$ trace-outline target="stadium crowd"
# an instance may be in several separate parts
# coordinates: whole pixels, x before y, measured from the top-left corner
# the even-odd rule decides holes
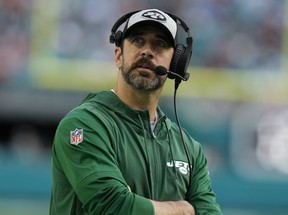
[[[248,1],[236,0],[211,0],[205,1],[197,0],[193,1],[187,0],[143,0],[139,1],[127,0],[120,1],[116,0],[98,2],[94,0],[77,1],[73,0],[64,0],[57,4],[50,4],[50,10],[54,8],[59,13],[51,13],[51,17],[56,14],[55,18],[59,21],[52,47],[56,55],[62,58],[107,61],[111,58],[110,54],[113,47],[108,42],[111,27],[119,15],[131,10],[153,7],[180,15],[186,20],[194,39],[194,50],[192,64],[196,66],[223,68],[237,68],[241,69],[277,71],[280,65],[284,10],[284,0],[263,1],[259,0]],[[31,32],[33,22],[32,15],[36,10],[32,0],[0,0],[0,80],[7,79],[10,75],[21,71],[29,59],[29,49],[34,38]]]

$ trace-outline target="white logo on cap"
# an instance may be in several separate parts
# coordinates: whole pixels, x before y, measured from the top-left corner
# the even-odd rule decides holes
[[[166,21],[166,17],[161,13],[157,11],[153,10],[152,11],[148,11],[146,12],[142,15],[143,17],[157,20],[162,21]]]

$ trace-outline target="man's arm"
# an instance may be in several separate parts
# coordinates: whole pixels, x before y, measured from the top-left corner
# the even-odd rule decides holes
[[[186,201],[180,200],[182,201],[166,201],[162,202],[156,201],[151,200],[152,203],[154,207],[154,214],[157,215],[195,215],[195,211],[192,205]]]
[[[192,205],[199,215],[209,214],[210,215],[222,215],[221,209],[216,200],[216,197],[211,185],[211,179],[209,174],[207,160],[202,149],[201,145],[197,142],[195,142],[193,150],[196,155],[194,163],[191,174],[193,178],[190,189],[186,195],[185,199]]]

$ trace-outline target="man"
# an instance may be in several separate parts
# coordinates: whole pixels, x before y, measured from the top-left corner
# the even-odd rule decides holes
[[[135,12],[129,17],[124,29],[117,41],[115,51],[115,64],[119,70],[116,86],[111,90],[98,92],[87,96],[80,105],[66,115],[59,125],[56,132],[52,151],[53,157],[53,180],[50,210],[50,215],[115,214],[126,215],[133,214],[158,215],[199,214],[220,215],[221,211],[211,188],[206,159],[199,144],[189,136],[187,132],[183,130],[183,137],[187,145],[188,157],[183,148],[178,126],[167,118],[158,106],[160,95],[167,75],[158,75],[155,71],[157,66],[162,66],[169,69],[176,43],[177,24],[169,15],[161,11],[154,9]]]

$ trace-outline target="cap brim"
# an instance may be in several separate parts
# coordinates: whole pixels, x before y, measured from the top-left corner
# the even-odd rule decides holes
[[[168,39],[171,43],[174,48],[176,44],[174,37],[173,39],[173,37],[171,33],[167,27],[162,24],[161,23],[149,20],[143,20],[131,26],[127,29],[124,29],[123,36],[124,39],[128,37],[131,32],[131,31],[137,27],[145,25],[150,26],[155,26],[160,29],[164,32]]]

